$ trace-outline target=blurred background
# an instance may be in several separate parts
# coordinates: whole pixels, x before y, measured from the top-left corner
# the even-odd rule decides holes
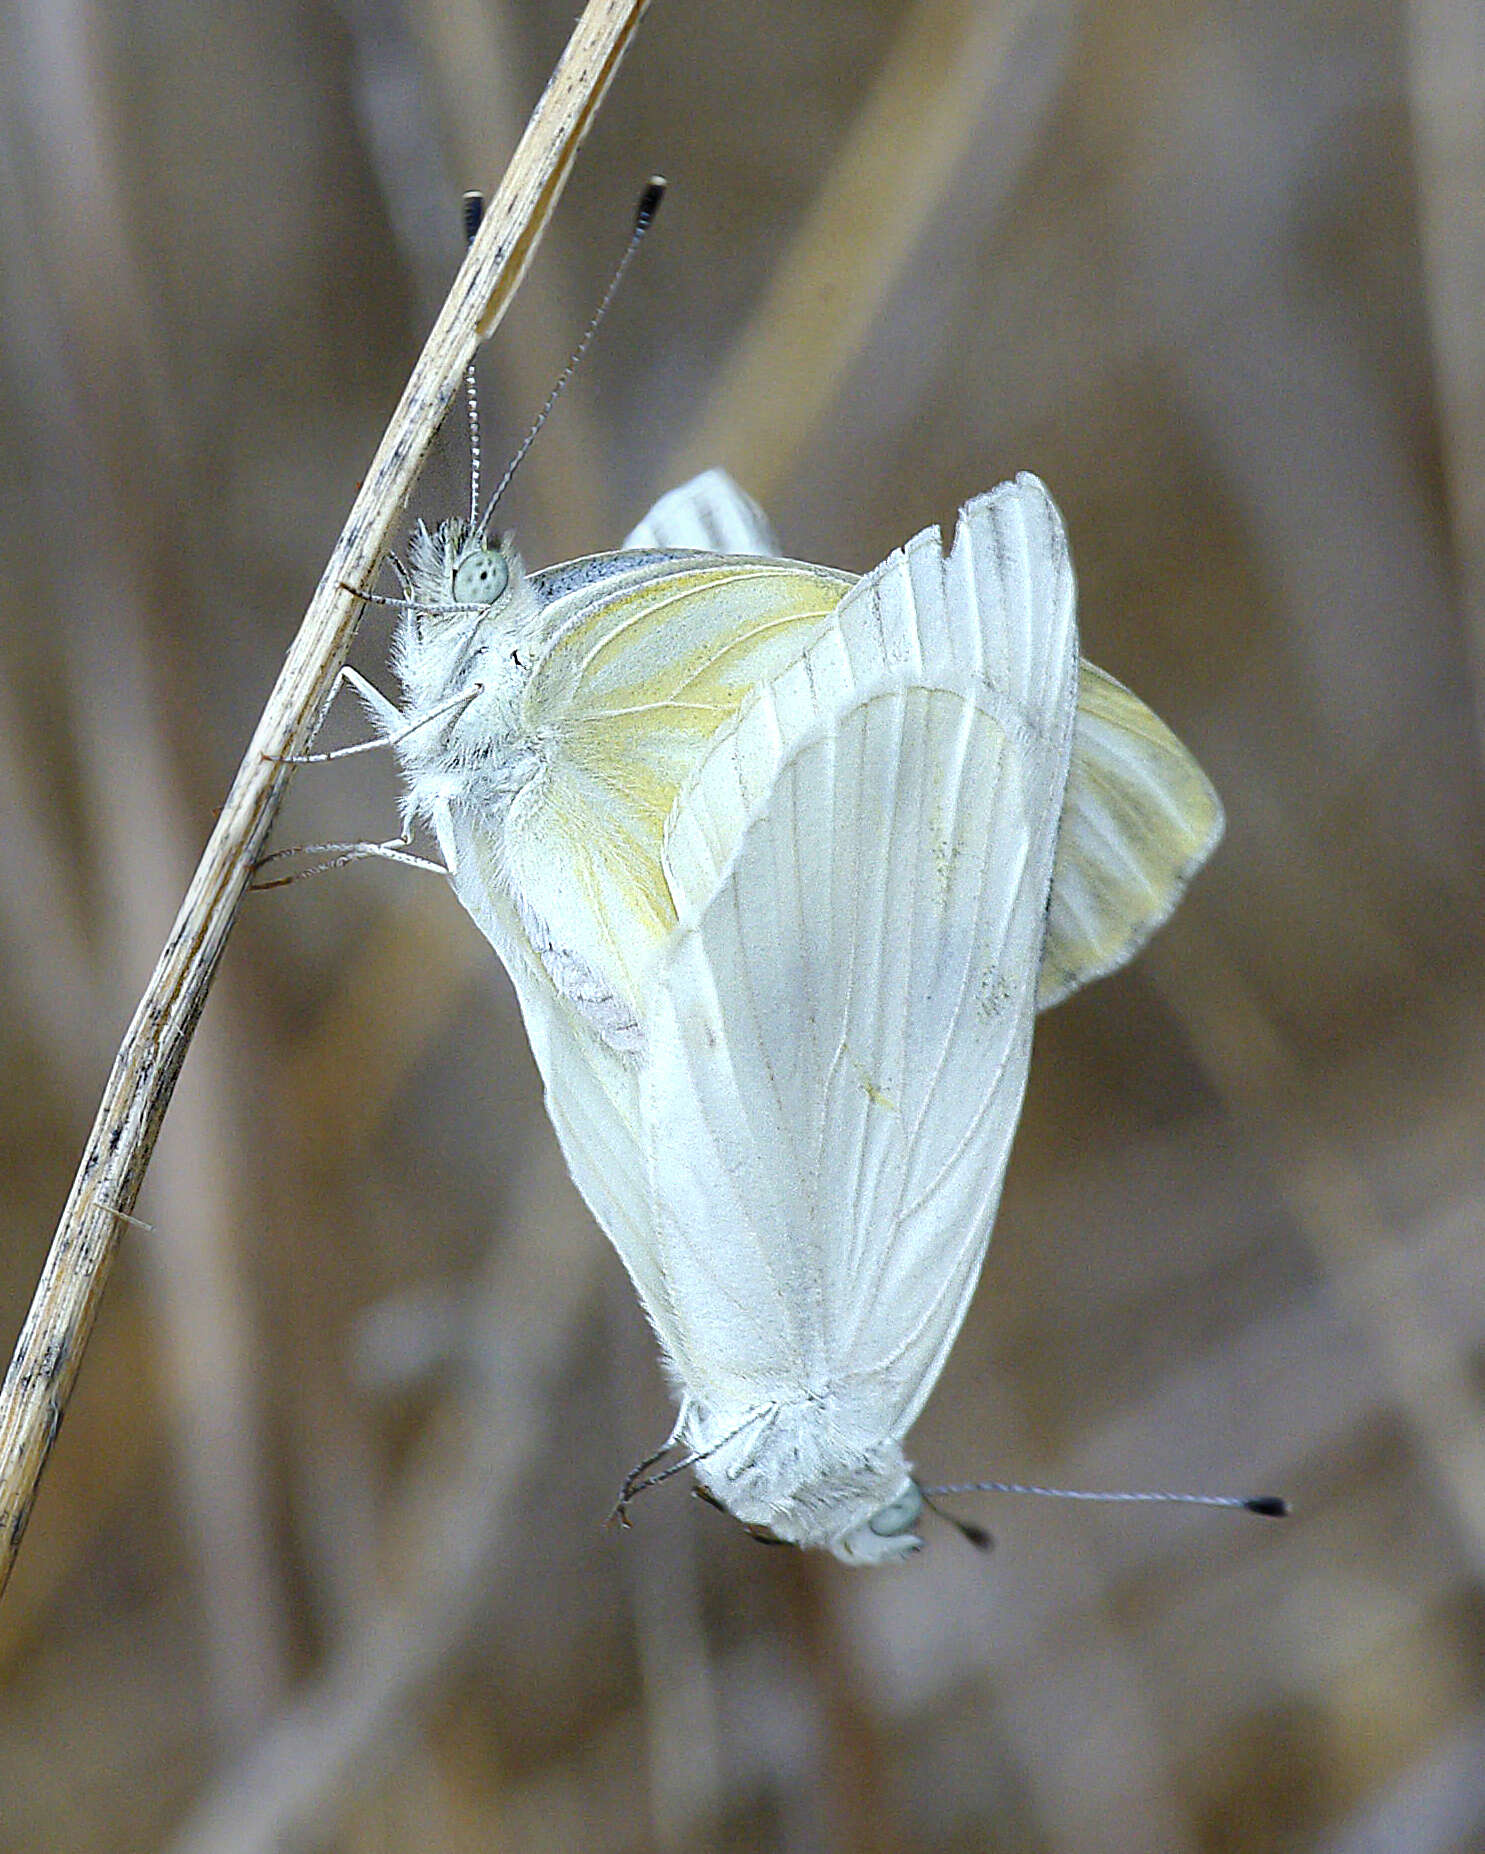
[[[909,1568],[872,1574],[760,1545],[670,1483],[620,1536],[601,1525],[625,1469],[665,1437],[671,1412],[629,1284],[564,1177],[504,974],[441,883],[373,864],[248,898],[129,1232],[0,1619],[0,1851],[836,1849],[1427,1854],[1485,1847],[1485,1013],[1478,718],[1485,647],[1485,19],[1476,0],[1106,0],[654,1],[511,317],[481,358],[487,456],[508,457],[592,310],[652,169],[673,192],[596,346],[505,505],[532,565],[614,545],[660,490],[719,461],[768,505],[791,553],[857,570],[1019,467],[1044,476],[1068,519],[1087,651],[1177,727],[1225,796],[1229,837],[1176,920],[1137,964],[1044,1019],[998,1230],[970,1319],[911,1444],[923,1474],[1289,1494],[1295,1519],[966,1499],[998,1541],[985,1558],[941,1525]],[[10,0],[0,20],[0,1043],[5,1065],[0,1300],[8,1356],[114,1051],[318,573],[460,252],[459,193],[493,185],[572,24],[572,0]],[[278,844],[391,833],[394,773],[374,755],[296,777]],[[453,419],[412,512],[441,517],[466,495],[465,434]],[[370,614],[352,659],[385,687],[386,614]]]

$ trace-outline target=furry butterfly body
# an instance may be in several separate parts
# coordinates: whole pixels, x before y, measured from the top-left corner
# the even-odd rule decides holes
[[[1024,477],[966,505],[949,555],[929,529],[864,578],[779,558],[763,517],[726,479],[713,472],[662,501],[622,551],[527,576],[513,552],[454,522],[418,537],[395,655],[402,706],[362,690],[404,762],[407,815],[434,828],[457,893],[510,969],[573,1177],[634,1278],[681,1401],[675,1437],[705,1490],[745,1523],[860,1563],[911,1552],[921,1503],[901,1446],[957,1335],[985,1253],[1023,1094],[1036,1009],[1127,958],[1170,910],[1221,831],[1221,808],[1191,757],[1138,699],[1078,657],[1072,574],[1059,516],[1037,479]]]

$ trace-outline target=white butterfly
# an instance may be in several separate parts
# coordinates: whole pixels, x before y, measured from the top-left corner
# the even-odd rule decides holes
[[[901,1444],[941,1372],[983,1262],[1023,1096],[1036,1010],[1127,960],[1168,914],[1223,827],[1217,796],[1181,744],[1135,696],[1078,656],[1073,579],[1061,519],[1042,484],[1027,474],[965,505],[948,558],[928,528],[864,578],[780,558],[762,512],[720,472],[709,472],[661,501],[621,551],[527,575],[513,549],[455,520],[414,536],[409,601],[394,644],[401,707],[353,678],[406,772],[405,818],[432,824],[459,897],[509,967],[572,1176],[633,1277],[681,1401],[673,1438],[706,1493],[748,1525],[859,1564],[907,1555],[922,1504]]]

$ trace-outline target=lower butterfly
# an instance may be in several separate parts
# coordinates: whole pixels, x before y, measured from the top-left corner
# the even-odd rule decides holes
[[[351,677],[406,774],[405,821],[431,824],[456,893],[509,968],[571,1175],[632,1276],[680,1403],[671,1445],[706,1495],[756,1531],[862,1564],[913,1552],[923,1500],[902,1448],[960,1328],[986,1252],[1024,1091],[1036,1012],[1128,960],[1170,912],[1223,829],[1218,798],[1187,751],[1139,699],[1078,655],[1073,576],[1061,518],[1041,482],[1027,474],[965,505],[948,555],[928,528],[864,578],[782,558],[760,509],[716,470],[666,496],[619,550],[528,575],[511,545],[457,520],[416,533],[394,655],[400,704]]]

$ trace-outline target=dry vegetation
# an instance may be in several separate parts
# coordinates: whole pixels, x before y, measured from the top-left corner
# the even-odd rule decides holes
[[[674,192],[590,362],[508,498],[533,563],[607,546],[680,471],[720,460],[767,500],[793,551],[856,569],[1017,467],[1045,476],[1070,522],[1088,653],[1151,700],[1201,755],[1228,802],[1229,840],[1180,917],[1138,965],[1045,1020],[997,1237],[972,1317],[913,1444],[927,1472],[1289,1492],[1302,1510],[1285,1528],[1213,1515],[986,1504],[999,1549],[985,1561],[944,1530],[906,1572],[865,1574],[763,1548],[673,1487],[649,1497],[627,1538],[599,1525],[624,1468],[665,1434],[669,1408],[628,1285],[564,1180],[505,980],[447,892],[404,871],[365,866],[253,900],[236,928],[129,1234],[0,1619],[0,1851],[811,1849],[1462,1854],[1485,1840],[1484,1018],[1478,717],[1485,652],[1485,34],[1475,0],[1067,5],[1061,0],[655,0],[520,300],[484,356],[487,451],[509,450],[577,335],[654,168]],[[0,23],[1,919],[7,1223],[0,1258],[5,1341],[18,1329],[113,1052],[324,560],[459,253],[458,193],[496,179],[575,11],[543,0],[354,0],[293,6],[16,0]],[[387,833],[391,769],[357,759],[296,778],[279,842]],[[418,501],[439,514],[464,493],[463,435],[451,428]],[[370,619],[354,659],[381,678],[385,625]]]

